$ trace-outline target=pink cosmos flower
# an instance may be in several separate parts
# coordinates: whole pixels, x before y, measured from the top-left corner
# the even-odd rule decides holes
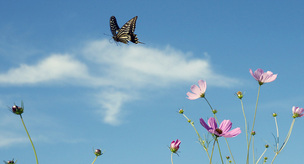
[[[293,118],[301,117],[304,116],[304,112],[303,114],[304,111],[304,108],[301,108],[293,106],[292,108]]]
[[[207,85],[205,81],[203,80],[199,80],[198,83],[199,86],[195,85],[192,85],[191,88],[190,88],[193,93],[189,92],[187,92],[188,99],[193,100],[200,98],[203,98],[205,95],[205,93]]]
[[[205,128],[211,133],[217,136],[218,137],[222,137],[229,138],[234,137],[240,134],[241,132],[240,128],[239,127],[234,129],[230,131],[228,130],[230,130],[232,126],[232,122],[229,120],[225,120],[221,123],[219,128],[218,129],[217,124],[215,118],[211,117],[210,117],[208,121],[208,126],[202,118],[200,120],[201,125]]]
[[[180,143],[181,143],[181,141],[177,139],[176,141],[172,141],[170,145],[170,148],[171,152],[176,153],[178,151]]]
[[[277,74],[274,74],[270,71],[265,72],[261,69],[260,68],[258,69],[253,73],[251,69],[249,69],[250,74],[258,81],[261,86],[264,83],[268,83],[273,81],[277,78]]]

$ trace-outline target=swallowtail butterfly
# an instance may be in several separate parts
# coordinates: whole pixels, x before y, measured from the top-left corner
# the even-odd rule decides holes
[[[116,20],[115,16],[111,16],[110,21],[110,29],[113,36],[111,37],[117,42],[121,42],[126,44],[130,41],[136,44],[139,43],[143,43],[139,41],[138,40],[136,33],[135,35],[134,33],[136,26],[136,21],[138,17],[139,16],[135,16],[135,17],[131,19],[127,22],[120,28],[119,27]]]

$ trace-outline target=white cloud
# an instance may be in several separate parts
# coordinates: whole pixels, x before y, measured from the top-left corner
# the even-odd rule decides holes
[[[131,91],[140,94],[142,90],[153,89],[153,90],[171,86],[176,86],[185,82],[195,83],[200,79],[207,80],[208,86],[212,85],[224,87],[229,87],[240,83],[237,79],[218,74],[214,72],[208,59],[202,59],[193,57],[191,53],[186,53],[167,47],[163,49],[153,48],[143,45],[122,45],[110,44],[108,40],[96,40],[88,43],[73,55],[69,54],[53,54],[33,65],[21,64],[20,67],[9,69],[6,73],[0,74],[0,84],[12,85],[37,84],[41,84],[46,83],[50,84],[63,82],[68,85],[79,85],[89,87],[99,88],[104,91],[99,94],[95,94],[98,102],[102,107],[99,111],[101,114],[104,122],[113,125],[117,125],[121,123],[122,110],[121,109],[124,103],[135,100],[126,93]],[[82,53],[80,57],[78,53]]]
[[[238,83],[238,80],[214,73],[208,60],[194,58],[189,54],[181,52],[169,47],[162,49],[151,48],[137,45],[127,46],[129,45],[118,46],[114,44],[109,44],[108,41],[102,40],[104,41],[97,41],[89,43],[84,49],[83,53],[86,58],[100,67],[93,67],[101,72],[109,79],[113,79],[112,83],[116,85],[124,85],[126,84],[139,87],[142,86],[166,86],[181,82],[197,80],[202,79],[206,80],[210,84],[218,86],[226,86],[224,87],[232,86]],[[129,85],[124,87],[130,87]]]
[[[104,119],[102,120],[106,123],[113,125],[118,125],[122,123],[121,118],[124,114],[124,113],[121,108],[122,108],[123,104],[132,100],[136,99],[134,95],[135,94],[127,94],[124,92],[113,90],[106,90],[96,95],[97,100],[96,100],[103,108],[97,111],[103,116]]]
[[[70,78],[81,79],[85,77],[87,73],[86,66],[82,63],[76,60],[72,56],[65,54],[50,54],[52,55],[34,65],[21,64],[20,67],[10,69],[6,74],[0,74],[0,83],[5,84],[10,84],[14,85],[23,84],[33,84],[47,82],[53,82],[57,80],[65,80]]]
[[[22,143],[26,143],[28,142],[28,138],[24,137],[18,137],[18,136],[6,133],[1,133],[0,136],[0,147],[4,147],[13,145],[13,144],[17,145]]]

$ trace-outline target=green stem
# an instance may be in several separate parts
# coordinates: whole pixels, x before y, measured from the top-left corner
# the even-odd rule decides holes
[[[173,151],[171,154],[171,163],[173,164]]]
[[[247,147],[248,149],[248,132],[247,121],[244,109],[243,101],[240,99],[243,113],[244,118],[245,122],[245,127],[246,135]]]
[[[284,143],[280,149],[279,150],[280,153],[286,145],[291,135],[295,121],[295,118],[294,118],[291,125],[290,129],[286,138],[284,141]]]
[[[20,117],[26,132],[28,136],[30,141],[35,155],[36,161],[37,164],[38,164],[38,159],[36,151],[33,143],[30,136],[28,131],[26,127],[21,114],[20,113]]]
[[[253,123],[252,128],[250,134],[254,129],[255,121],[256,117],[257,109],[259,97],[261,85],[259,85],[257,98],[256,103],[255,111]],[[249,144],[248,142],[247,149],[247,159],[246,164],[250,163],[249,162],[249,149],[252,137],[252,135],[250,135]]]
[[[211,113],[213,109],[210,103],[209,102],[206,98],[205,96],[204,98],[209,106],[211,110]]]
[[[257,161],[256,164],[258,164],[260,160],[267,150],[267,148],[265,148],[264,152],[263,152]]]
[[[292,122],[288,133],[285,140],[284,141],[283,145],[281,147],[276,153],[271,163],[272,164],[276,158],[277,156],[283,149],[286,145],[291,135],[295,121],[295,117]]]
[[[98,156],[97,155],[92,163],[93,164],[94,164]]]
[[[219,151],[219,152],[221,159],[222,164],[224,164],[222,157],[222,156],[219,144],[217,137],[216,139],[217,143]]]
[[[275,142],[277,142],[276,151],[278,151],[279,147],[279,134],[278,126],[276,117],[273,118],[275,118],[275,122],[277,135],[277,139],[278,141]]]
[[[205,146],[204,141],[199,134],[195,127],[193,122],[191,122],[191,121],[184,113],[183,115],[191,125],[194,129],[195,131],[198,136],[200,144],[202,145],[207,154],[209,160],[210,160],[210,156],[208,150],[209,149]]]
[[[210,161],[210,164],[212,164],[212,159],[214,150],[215,144],[217,137],[215,137],[212,149]]]
[[[235,164],[237,163],[235,161],[233,155],[230,148],[227,138],[225,138],[225,141],[227,145],[229,151],[232,159],[234,163]]]
[[[277,151],[271,163],[272,164],[273,164],[274,161],[278,154],[278,153]]]

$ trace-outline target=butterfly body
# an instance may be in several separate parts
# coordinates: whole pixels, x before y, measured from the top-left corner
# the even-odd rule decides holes
[[[117,42],[121,42],[126,44],[130,41],[136,44],[138,43],[142,43],[143,42],[139,42],[136,34],[134,34],[134,33],[136,26],[136,21],[138,17],[136,15],[135,17],[131,19],[127,22],[120,28],[119,27],[116,20],[115,16],[111,16],[110,21],[110,29],[113,36],[112,35],[113,40]]]

